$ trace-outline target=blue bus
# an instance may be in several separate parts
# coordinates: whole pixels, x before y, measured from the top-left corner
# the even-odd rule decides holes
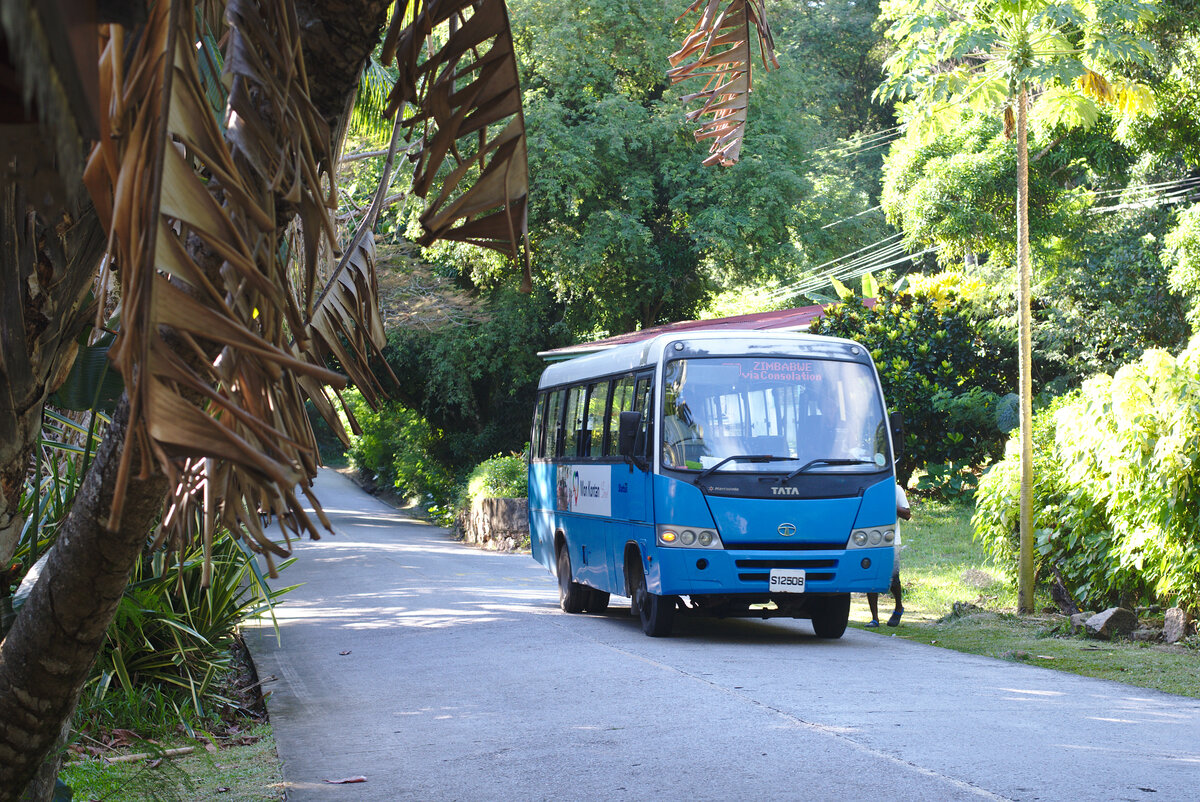
[[[532,424],[529,459],[529,519],[533,557],[557,575],[561,608],[569,613],[606,611],[612,594],[628,597],[646,635],[667,636],[678,614],[809,618],[818,637],[840,638],[847,626],[851,592],[887,592],[898,538],[893,441],[901,442],[899,415],[888,416],[876,369],[867,349],[851,340],[783,332],[694,330],[655,337],[549,365],[541,376]]]

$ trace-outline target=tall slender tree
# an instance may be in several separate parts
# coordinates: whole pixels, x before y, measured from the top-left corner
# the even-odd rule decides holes
[[[1021,472],[1020,542],[1018,602],[1021,612],[1033,612],[1032,452],[1031,299],[1032,264],[1029,250],[1028,191],[1028,125],[1031,112],[1050,123],[1068,126],[1088,125],[1097,118],[1097,103],[1112,102],[1131,109],[1149,101],[1149,90],[1120,76],[1122,68],[1148,59],[1152,45],[1139,35],[1139,27],[1155,14],[1157,0],[895,0],[882,4],[882,15],[893,22],[887,35],[895,50],[885,65],[888,75],[877,94],[908,102],[910,132],[919,136],[932,136],[964,106],[1003,114],[1007,131],[1016,138],[1017,158],[1016,198],[1019,329]]]

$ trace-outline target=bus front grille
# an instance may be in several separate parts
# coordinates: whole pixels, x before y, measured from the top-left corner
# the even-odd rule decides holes
[[[740,542],[726,543],[726,550],[731,551],[839,551],[846,548],[846,541],[834,543],[811,542],[774,541],[768,542],[756,542],[746,543]]]
[[[770,577],[769,571],[762,573],[738,573],[739,580],[745,582],[768,582]],[[806,575],[806,581],[811,582],[830,581],[835,578],[835,574],[831,572],[827,573],[821,572],[808,572]]]
[[[796,568],[810,569],[827,568],[835,568],[839,562],[835,559],[738,559],[734,562],[738,568],[756,568],[760,569],[783,568],[789,569]]]
[[[828,581],[833,580],[835,576],[834,572],[814,572],[814,569],[827,569],[836,568],[839,560],[833,559],[736,559],[735,563],[736,567],[741,570],[738,575],[739,580],[746,582],[768,582],[770,575],[770,569],[806,569],[806,579],[811,582]],[[760,569],[757,571],[749,572],[744,569]]]

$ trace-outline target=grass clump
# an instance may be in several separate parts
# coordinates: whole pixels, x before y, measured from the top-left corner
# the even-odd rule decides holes
[[[199,741],[180,739],[158,742],[132,741],[117,751],[106,751],[107,758],[94,756],[74,759],[65,765],[61,777],[74,791],[74,798],[78,800],[145,802],[160,800],[174,802],[201,802],[218,798],[235,802],[277,802],[284,798],[283,783],[270,726],[258,723],[246,730],[232,733],[217,741]],[[147,759],[125,762],[107,762],[113,757],[135,753],[148,755]],[[194,746],[193,753],[172,757],[163,756],[166,750]]]
[[[972,505],[919,499],[914,502],[913,520],[902,527],[901,575],[905,613],[898,629],[884,628],[879,632],[958,651],[1035,665],[1196,698],[1200,696],[1194,677],[1200,665],[1200,640],[1195,635],[1182,645],[1168,646],[1154,642],[1102,641],[1071,633],[1069,618],[1052,611],[1048,595],[1037,596],[1039,615],[1017,616],[1016,582],[1004,566],[998,565],[974,538],[971,525]],[[865,596],[855,596],[851,614],[851,625],[861,627],[870,618]],[[885,592],[880,599],[881,619],[888,615],[890,597]]]

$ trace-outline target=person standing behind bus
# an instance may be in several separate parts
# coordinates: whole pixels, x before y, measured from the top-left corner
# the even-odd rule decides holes
[[[900,544],[899,526],[897,529],[894,557],[893,571],[889,590],[894,599],[894,609],[886,624],[890,627],[898,627],[904,610],[902,602],[902,588],[899,575],[900,559]],[[896,499],[898,519],[911,520],[911,509],[903,488],[897,483]],[[871,621],[865,625],[869,628],[875,628],[879,626],[878,613],[878,593],[867,593],[868,603],[871,614]]]

